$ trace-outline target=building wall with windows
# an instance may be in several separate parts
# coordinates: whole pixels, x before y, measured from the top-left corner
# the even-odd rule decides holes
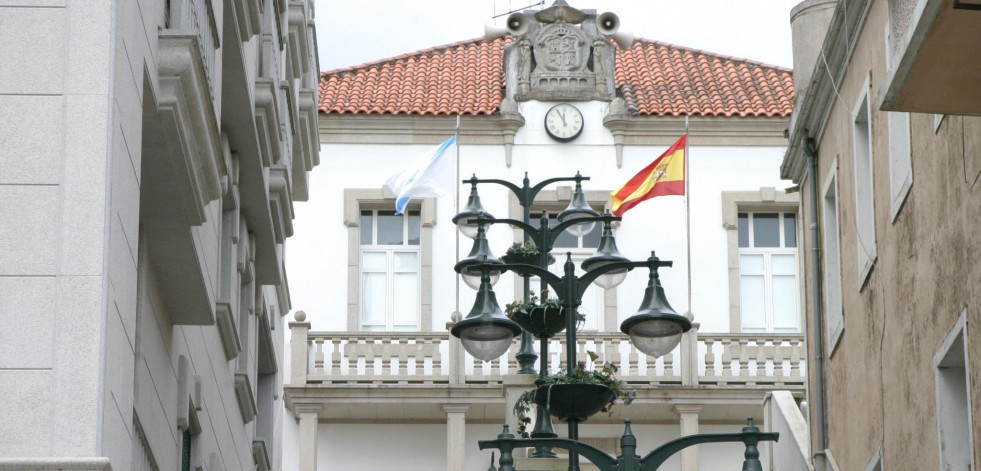
[[[782,173],[800,183],[805,227],[815,222],[816,234],[803,233],[801,255],[818,246],[820,258],[803,257],[809,302],[806,306],[808,329],[815,335],[809,345],[811,400],[810,430],[816,469],[975,469],[981,460],[979,385],[975,365],[981,352],[981,338],[974,329],[979,319],[979,269],[973,261],[979,241],[975,231],[981,212],[978,186],[981,119],[970,115],[981,111],[972,93],[958,92],[951,82],[975,73],[952,62],[933,62],[928,73],[937,75],[928,92],[915,77],[928,71],[921,66],[946,55],[929,45],[965,34],[977,36],[977,29],[966,24],[978,20],[978,12],[959,2],[869,0],[838,5],[821,49],[808,90],[800,100]],[[960,102],[955,109],[948,104],[908,101],[916,95]],[[809,167],[808,139],[812,139],[815,167]],[[810,213],[816,203],[816,220]]]
[[[588,349],[622,365],[624,378],[637,384],[638,401],[608,417],[597,415],[581,428],[582,436],[613,453],[626,416],[648,450],[673,438],[703,431],[739,431],[750,415],[762,422],[762,401],[767,390],[790,389],[802,399],[802,336],[798,292],[783,293],[787,278],[795,287],[799,279],[797,258],[768,272],[785,296],[777,298],[777,323],[765,312],[751,312],[765,321],[743,332],[737,296],[735,304],[730,293],[739,291],[737,213],[777,214],[778,255],[796,256],[795,235],[801,233],[795,196],[778,174],[790,106],[789,71],[644,40],[617,54],[618,80],[634,72],[657,75],[659,65],[635,66],[644,60],[715,63],[766,82],[772,93],[744,107],[741,117],[699,101],[702,111],[650,111],[654,106],[670,106],[649,96],[658,80],[636,84],[637,100],[621,82],[624,97],[590,100],[511,100],[502,88],[510,40],[472,40],[324,74],[321,93],[320,136],[325,168],[311,177],[311,202],[297,207],[302,231],[290,249],[305,252],[303,264],[290,264],[290,285],[309,294],[290,326],[290,379],[285,391],[287,406],[298,426],[285,432],[292,449],[284,453],[284,467],[307,471],[365,466],[369,469],[487,469],[490,453],[477,451],[476,440],[496,437],[502,423],[517,424],[509,409],[517,394],[531,387],[533,375],[516,375],[515,346],[498,361],[480,362],[465,354],[446,330],[472,307],[476,293],[458,280],[452,266],[470,252],[472,240],[462,237],[451,220],[470,195],[470,184],[447,182],[447,195],[411,202],[406,217],[393,217],[395,198],[382,187],[388,178],[455,133],[459,114],[459,181],[475,176],[520,183],[526,174],[532,185],[550,177],[584,175],[586,197],[599,212],[609,208],[609,195],[674,143],[689,127],[692,301],[688,301],[685,197],[657,197],[629,210],[614,230],[620,252],[640,261],[655,252],[675,265],[660,271],[669,302],[680,313],[691,312],[700,329],[672,354],[654,361],[631,349],[618,327],[641,303],[648,275],[635,270],[616,289],[589,288],[582,307],[588,318],[580,331],[580,359]],[[584,124],[581,134],[571,142],[556,142],[544,130],[546,111],[563,101],[581,110]],[[496,217],[521,219],[522,209],[504,186],[482,184],[477,187],[484,208]],[[690,470],[723,465],[742,456],[742,451],[723,446],[719,455],[703,445],[702,452],[675,457],[666,468]],[[568,205],[574,182],[549,185],[539,195],[531,214],[556,214]],[[553,251],[559,271],[568,251],[576,261],[592,255],[599,239],[596,232],[577,238],[565,236]],[[499,256],[523,235],[510,227],[495,225],[487,233],[491,250]],[[505,272],[494,287],[500,306],[522,296],[522,279]],[[772,306],[773,289],[745,293],[758,306]],[[558,369],[563,350],[558,339],[550,344],[549,369]],[[392,443],[392,453],[377,453],[377,443]],[[370,435],[371,443],[351,439]],[[564,437],[564,424],[554,424]]]
[[[307,174],[319,160],[316,132],[317,65],[314,51],[313,2],[175,0],[134,2],[20,2],[0,7],[4,46],[0,46],[0,215],[5,227],[0,238],[0,384],[5,421],[0,426],[0,469],[65,470],[281,470],[283,317],[290,309],[283,257],[285,239],[292,234],[292,201],[306,198]]]

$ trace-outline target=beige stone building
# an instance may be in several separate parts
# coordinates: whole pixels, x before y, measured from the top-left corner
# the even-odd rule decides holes
[[[981,460],[981,379],[976,366],[981,354],[981,269],[977,263],[981,214],[981,118],[974,116],[981,112],[981,62],[977,47],[981,42],[981,14],[977,2],[950,0],[862,0],[842,2],[805,2],[797,10],[825,8],[828,31],[801,43],[795,55],[810,58],[800,90],[790,136],[791,142],[781,171],[800,184],[805,232],[803,250],[807,289],[806,313],[811,334],[809,345],[810,425],[816,469],[863,470],[976,469]]]
[[[312,0],[179,0],[71,2],[54,0],[0,3],[0,267],[0,470],[280,470],[284,319],[290,308],[284,265],[284,241],[292,232],[292,201],[307,198],[307,174],[319,160],[316,132],[317,65]]]

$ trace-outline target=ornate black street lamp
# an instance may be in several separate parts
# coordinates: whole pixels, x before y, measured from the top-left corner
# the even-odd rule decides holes
[[[548,329],[531,325],[519,325],[502,313],[491,288],[492,280],[505,270],[525,277],[524,285],[526,300],[530,292],[530,275],[539,277],[543,290],[549,286],[559,299],[565,316],[567,374],[573,377],[578,367],[576,359],[576,313],[586,290],[594,282],[605,289],[619,284],[631,269],[646,267],[649,272],[649,282],[639,310],[620,325],[637,349],[656,358],[671,351],[679,344],[682,334],[691,328],[691,321],[674,311],[668,303],[658,277],[658,268],[671,266],[673,262],[660,260],[654,253],[645,261],[629,261],[617,251],[611,224],[622,219],[609,214],[601,215],[588,206],[580,182],[589,179],[578,174],[574,177],[548,179],[532,187],[526,174],[523,188],[502,180],[478,180],[475,175],[468,182],[473,186],[468,207],[453,220],[462,230],[474,227],[475,245],[468,258],[456,265],[457,272],[473,279],[479,275],[480,283],[475,304],[468,316],[453,326],[451,334],[461,339],[464,349],[480,360],[490,361],[506,352],[514,335],[522,331],[522,351],[531,349],[531,335],[539,337],[541,352],[538,385],[542,389],[547,373],[548,347],[549,338],[561,329]],[[578,471],[578,455],[585,457],[605,471],[653,471],[671,454],[694,444],[724,441],[742,441],[747,445],[745,471],[761,470],[755,444],[762,440],[776,440],[777,435],[760,433],[751,421],[741,434],[713,434],[684,437],[664,445],[642,459],[634,455],[636,441],[631,432],[628,420],[622,443],[622,457],[614,459],[596,449],[578,441],[578,424],[609,401],[613,392],[604,386],[598,386],[602,391],[587,394],[580,387],[578,397],[565,398],[570,410],[563,413],[554,401],[549,404],[550,412],[568,421],[568,439],[558,439],[552,427],[550,413],[543,407],[538,408],[536,426],[529,439],[515,439],[506,427],[497,440],[479,442],[481,448],[501,449],[500,471],[514,471],[511,450],[516,447],[537,447],[533,457],[555,457],[552,447],[569,449],[569,471]],[[554,242],[564,230],[583,236],[582,226],[592,227],[597,223],[603,223],[603,235],[597,253],[582,263],[583,274],[577,278],[571,254],[567,252],[561,277],[547,270]],[[505,223],[523,230],[525,241],[535,241],[539,251],[537,263],[504,263],[494,258],[486,244],[485,225]],[[537,228],[530,224],[530,208],[537,193],[547,184],[571,180],[577,182],[570,206],[558,216],[560,221],[553,227],[544,211]],[[524,209],[524,221],[494,218],[480,207],[476,189],[477,183],[498,183],[512,190]]]

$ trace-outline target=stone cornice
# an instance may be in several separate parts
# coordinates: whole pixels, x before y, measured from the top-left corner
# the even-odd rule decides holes
[[[456,116],[434,116],[319,114],[320,143],[328,144],[439,144],[456,131]],[[469,145],[478,144],[496,145],[507,144],[509,135],[512,143],[514,134],[524,123],[524,119],[518,114],[499,115],[461,116],[460,143]]]
[[[438,144],[455,132],[456,116],[355,115],[347,114],[319,114],[320,143],[328,144]],[[689,133],[692,141],[700,145],[751,146],[782,146],[787,144],[785,133],[789,124],[789,118],[750,117],[708,118],[694,117],[689,119]],[[603,123],[613,134],[617,145],[670,145],[685,131],[685,117],[666,117],[619,115],[608,115]],[[514,134],[524,123],[524,119],[518,114],[500,115],[462,116],[459,143],[466,145],[499,145],[512,143]]]

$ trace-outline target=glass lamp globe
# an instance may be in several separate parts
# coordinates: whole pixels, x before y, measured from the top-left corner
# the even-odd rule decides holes
[[[479,289],[481,281],[481,275],[478,273],[474,274],[464,269],[461,273],[461,277],[465,284],[472,289],[476,290]],[[501,272],[499,271],[489,273],[489,282],[491,286],[494,286],[499,280]]]
[[[480,217],[493,219],[492,215],[485,211],[481,203],[477,190],[477,179],[475,175],[470,180],[472,187],[467,204],[458,214],[453,217],[452,222],[457,225],[458,230],[466,237],[473,239],[477,236],[478,228],[478,223],[475,222],[471,223],[467,221]]]
[[[512,331],[506,327],[494,324],[477,324],[461,330],[460,335],[461,342],[465,350],[474,357],[483,361],[491,361],[502,356],[507,351],[511,344],[514,335]]]
[[[610,289],[619,285],[625,280],[628,271],[625,269],[621,271],[615,270],[612,272],[603,274],[595,279],[593,283],[604,289]]]
[[[630,327],[627,332],[633,345],[643,353],[656,358],[672,352],[679,343],[684,332],[682,325],[672,321],[660,319],[652,319],[639,322]]]

